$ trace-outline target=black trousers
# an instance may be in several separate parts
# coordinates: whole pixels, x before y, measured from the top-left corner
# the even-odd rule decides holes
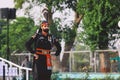
[[[51,76],[52,72],[51,70],[47,70],[46,62],[46,58],[44,57],[41,58],[40,56],[36,61],[34,58],[33,67],[33,80],[51,80]],[[45,59],[44,60],[44,58],[45,58]],[[41,59],[42,59],[42,60],[41,61]]]

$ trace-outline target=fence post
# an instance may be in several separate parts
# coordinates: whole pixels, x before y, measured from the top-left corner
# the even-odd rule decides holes
[[[3,80],[5,80],[5,66],[3,64]]]
[[[27,71],[26,69],[26,80],[29,80],[29,75],[30,77],[29,73],[28,69]]]

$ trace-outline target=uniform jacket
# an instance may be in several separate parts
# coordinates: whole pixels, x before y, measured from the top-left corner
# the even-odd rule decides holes
[[[60,54],[61,50],[61,46],[57,39],[55,38],[51,35],[43,36],[40,32],[36,34],[35,38],[32,38],[32,37],[27,41],[25,47],[26,45],[27,50],[31,52],[33,54],[37,53],[36,52],[36,48],[44,49],[49,50],[51,50],[54,45],[56,48],[55,55],[58,56]],[[46,62],[46,56],[42,55],[40,55],[39,58],[39,62],[40,66],[38,67],[42,70],[39,71],[43,72],[46,72],[47,71]]]

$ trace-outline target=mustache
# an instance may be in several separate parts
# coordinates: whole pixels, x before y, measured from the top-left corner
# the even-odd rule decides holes
[[[44,29],[43,31],[47,33],[49,32],[49,29]]]

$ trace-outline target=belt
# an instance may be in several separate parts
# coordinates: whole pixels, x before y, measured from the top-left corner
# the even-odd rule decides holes
[[[46,56],[47,69],[50,70],[52,69],[51,56],[49,53],[50,53],[50,50],[48,50],[37,48],[36,50],[36,54],[42,54]]]
[[[49,54],[50,52],[50,50],[43,49],[37,48],[36,50],[36,54]]]

